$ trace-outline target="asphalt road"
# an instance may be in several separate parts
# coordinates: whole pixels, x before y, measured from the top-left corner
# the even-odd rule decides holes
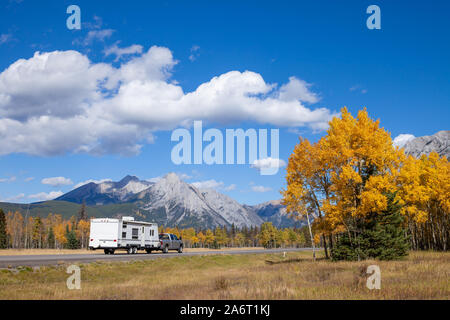
[[[113,255],[106,255],[101,251],[97,254],[76,254],[54,255],[27,255],[5,256],[0,256],[0,268],[16,267],[21,266],[34,266],[55,265],[69,263],[86,263],[100,261],[121,261],[144,260],[185,256],[215,255],[222,254],[252,254],[277,253],[299,251],[306,251],[313,250],[310,248],[284,248],[286,249],[248,250],[215,250],[199,252],[185,252],[181,254],[174,251],[166,254],[159,252],[148,254],[144,253],[128,254],[120,252]]]

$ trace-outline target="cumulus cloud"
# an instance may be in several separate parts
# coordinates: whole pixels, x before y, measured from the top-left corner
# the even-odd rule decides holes
[[[284,160],[275,158],[268,157],[268,158],[259,159],[255,160],[251,166],[253,168],[255,168],[259,170],[265,169],[280,168],[286,166],[286,162]]]
[[[73,184],[73,183],[71,179],[59,176],[60,177],[55,177],[45,178],[41,180],[41,183],[44,184],[54,186],[58,186],[69,185]]]
[[[394,138],[393,143],[394,146],[399,146],[397,147],[401,148],[409,141],[415,138],[415,136],[411,134],[401,134]]]
[[[47,201],[52,200],[61,196],[64,193],[61,191],[52,191],[48,193],[42,192],[35,194],[29,195],[28,198],[33,199],[37,201]]]
[[[251,187],[252,191],[261,193],[268,192],[272,190],[272,188],[258,185],[255,185]]]
[[[199,86],[193,92],[185,92],[172,78],[173,67],[178,63],[168,48],[153,46],[147,51],[132,57],[118,67],[104,63],[93,63],[84,55],[76,51],[37,52],[30,59],[19,59],[0,74],[0,137],[2,144],[0,154],[23,153],[48,156],[69,153],[111,154],[134,155],[139,153],[142,145],[154,141],[153,133],[160,130],[171,130],[179,126],[190,125],[194,119],[210,123],[224,123],[250,121],[263,125],[293,127],[308,126],[316,130],[324,128],[334,114],[325,108],[310,109],[304,106],[303,102],[311,103],[318,100],[317,95],[309,91],[307,83],[292,76],[286,85],[279,86],[265,82],[260,74],[249,71],[231,71],[217,76]]]
[[[295,77],[290,77],[288,83],[281,86],[279,93],[279,98],[284,101],[301,101],[311,103],[315,103],[319,101],[319,99],[317,95],[309,90],[309,88],[311,85],[306,82]]]

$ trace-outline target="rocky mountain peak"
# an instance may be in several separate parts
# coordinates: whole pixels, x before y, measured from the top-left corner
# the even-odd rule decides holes
[[[433,151],[437,152],[441,156],[446,156],[448,160],[450,157],[450,130],[440,131],[433,135],[427,136],[418,137],[408,141],[404,146],[404,150],[406,154],[411,155],[415,157],[419,157],[424,154],[428,155]]]

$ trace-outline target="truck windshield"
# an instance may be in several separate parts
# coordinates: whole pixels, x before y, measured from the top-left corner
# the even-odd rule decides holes
[[[167,234],[159,234],[159,239],[162,240],[170,240],[169,237],[169,235]]]

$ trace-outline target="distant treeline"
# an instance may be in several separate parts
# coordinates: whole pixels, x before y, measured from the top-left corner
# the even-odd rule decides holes
[[[87,248],[89,241],[90,222],[86,215],[84,205],[78,214],[73,216],[69,219],[63,219],[61,214],[50,214],[46,217],[24,217],[19,211],[4,213],[0,208],[0,248],[66,248],[70,249]],[[306,228],[286,228],[279,229],[267,222],[258,227],[240,228],[234,226],[228,227],[217,227],[213,229],[174,228],[159,226],[159,232],[172,233],[183,239],[185,247],[208,248],[233,247],[254,247],[263,246],[267,248],[282,247],[300,247],[311,246]]]

